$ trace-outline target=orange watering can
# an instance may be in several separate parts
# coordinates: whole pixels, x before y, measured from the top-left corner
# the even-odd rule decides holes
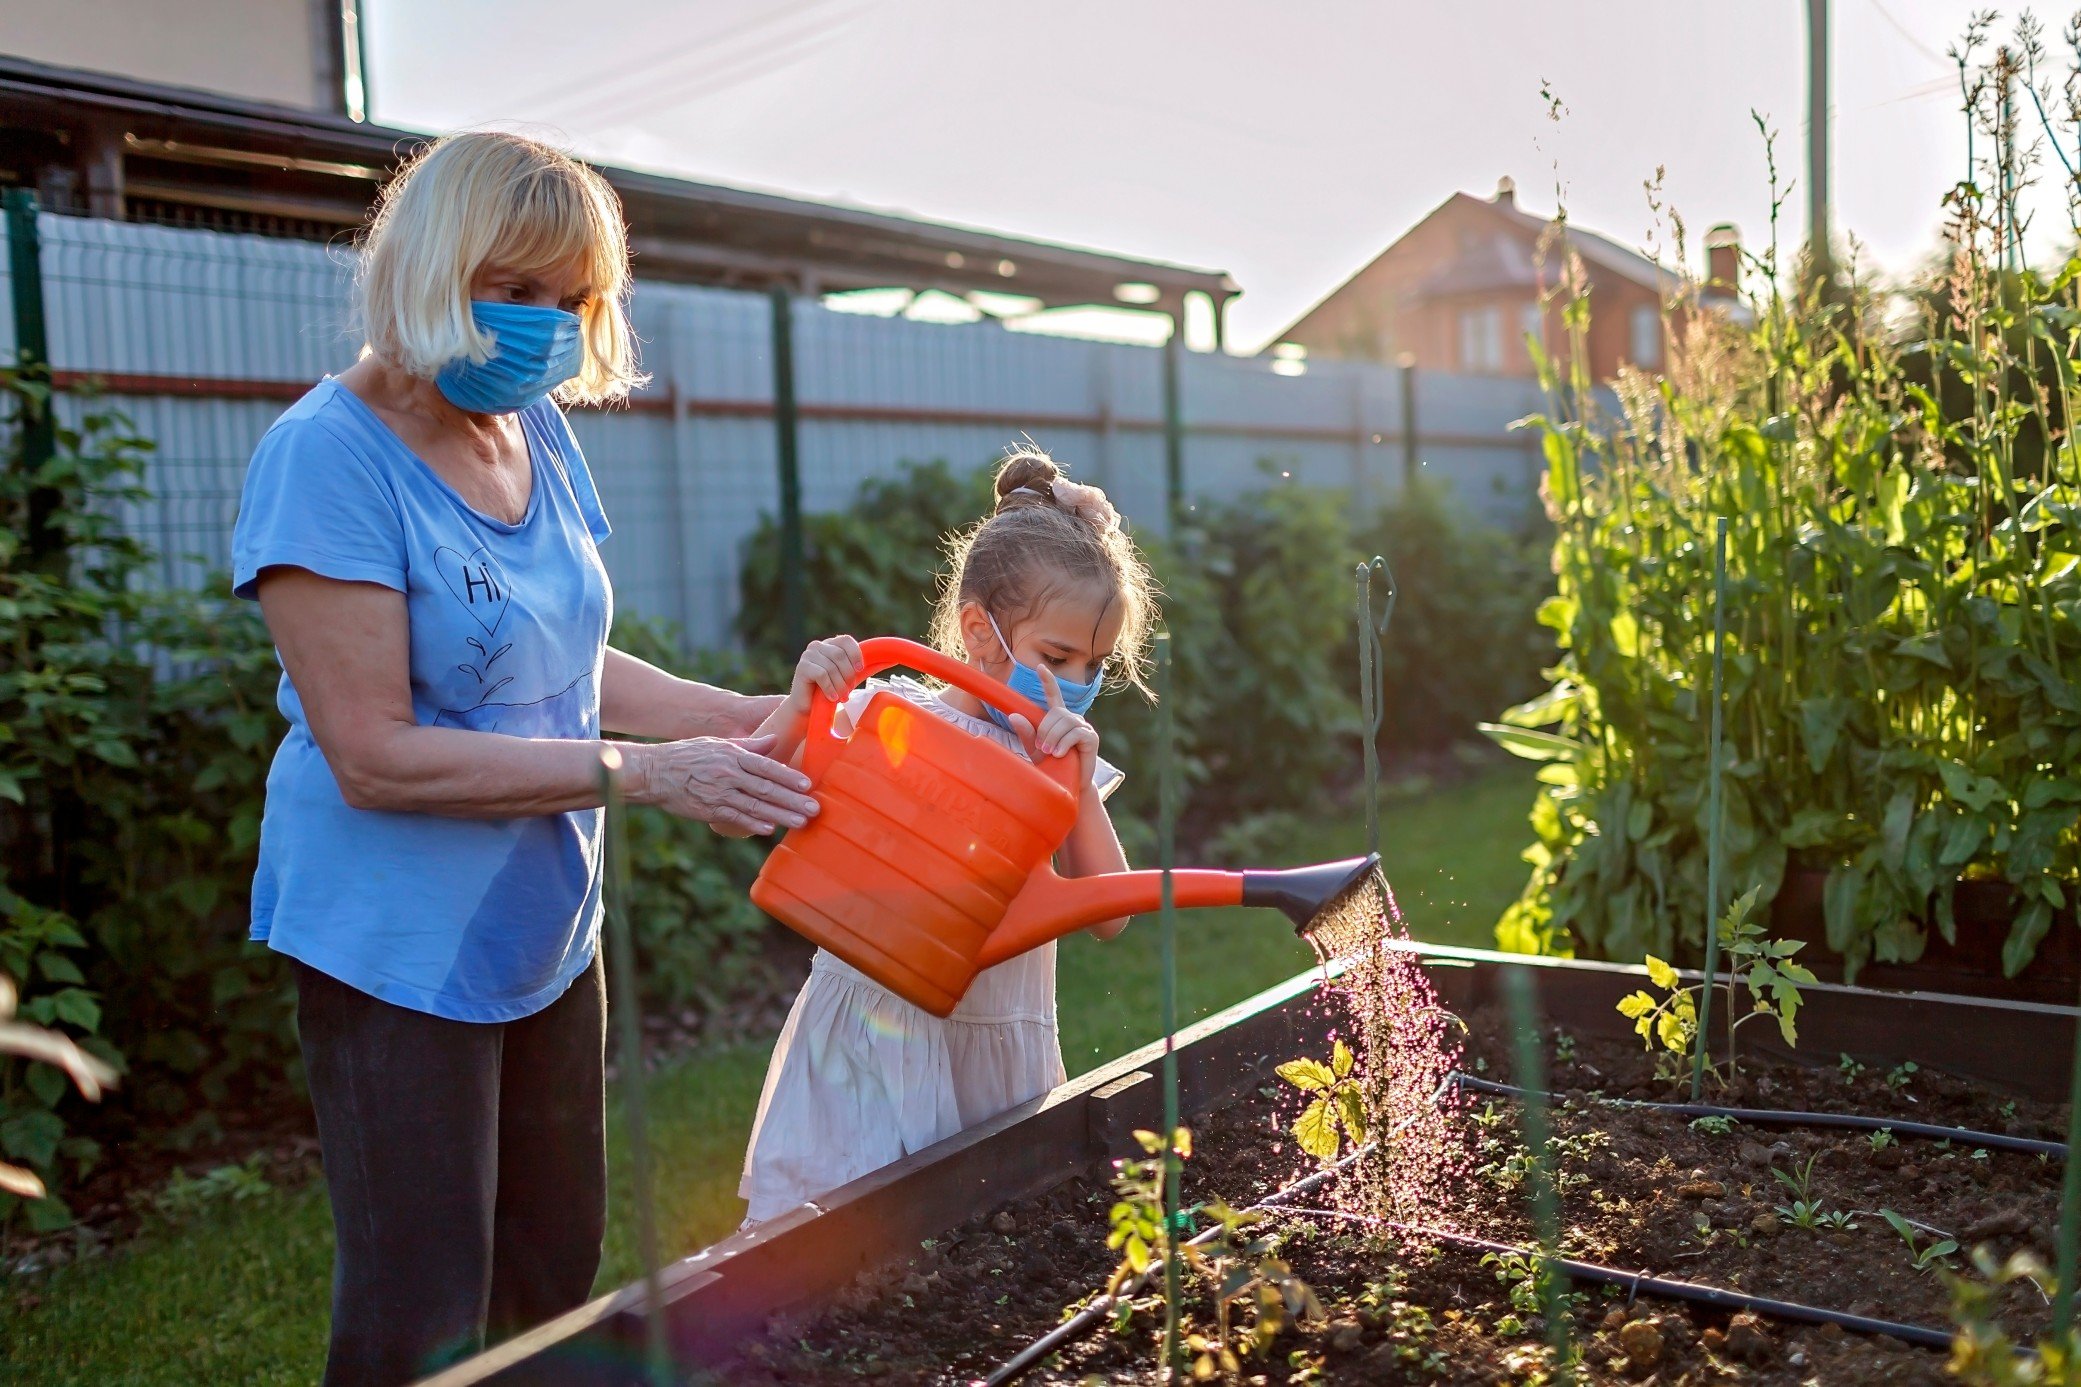
[[[802,763],[821,812],[773,849],[750,894],[763,910],[905,999],[937,1017],[949,1015],[980,971],[1088,925],[1160,908],[1163,873],[1152,870],[1064,879],[1050,862],[1077,820],[1083,773],[1079,757],[1047,757],[1037,764],[953,725],[893,692],[877,692],[845,739],[832,732],[836,703],[818,689],[812,699]],[[1173,870],[1174,902],[1181,907],[1256,905],[1280,908],[1304,935],[1316,919],[1373,879],[1377,856],[1281,871]],[[900,665],[933,676],[1037,727],[1046,711],[972,668],[908,640],[884,637],[862,641],[863,677]]]

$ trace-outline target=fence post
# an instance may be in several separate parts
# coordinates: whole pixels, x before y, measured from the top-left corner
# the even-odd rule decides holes
[[[787,285],[777,285],[770,291],[774,400],[779,490],[779,559],[783,606],[783,625],[789,650],[796,653],[807,643],[803,572],[804,550],[799,459],[799,436],[792,326],[792,298]]]
[[[1398,378],[1400,390],[1403,490],[1405,495],[1413,489],[1419,469],[1416,367],[1413,357],[1405,354],[1398,367]]]
[[[1183,446],[1184,440],[1180,377],[1180,357],[1182,350],[1182,314],[1171,318],[1172,330],[1164,345],[1162,367],[1166,495],[1166,514],[1169,533],[1175,535],[1183,525],[1185,513]]]
[[[4,203],[18,368],[23,376],[50,384],[48,329],[40,264],[40,240],[36,198],[29,189],[15,188],[5,192]],[[51,524],[58,501],[54,490],[38,487],[29,494],[25,540],[32,565],[41,569],[60,570],[64,562],[62,539]],[[25,475],[35,475],[55,454],[55,394],[36,404],[24,402],[17,464]]]
[[[678,565],[677,588],[682,656],[727,637],[727,631],[716,637],[697,626],[696,562],[705,562],[705,548],[700,541],[702,506],[697,503],[695,429],[690,403],[693,392],[692,312],[688,305],[675,299],[666,300],[668,357],[667,393],[672,413],[671,494],[675,523],[674,553]]]

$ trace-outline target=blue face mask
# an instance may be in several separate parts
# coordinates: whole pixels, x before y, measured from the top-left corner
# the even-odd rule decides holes
[[[993,617],[985,614],[1013,666],[1011,676],[1005,681],[1010,689],[1044,708],[1049,706],[1046,688],[1037,669],[1018,660]],[[1056,682],[1065,707],[1080,716],[1085,715],[1101,691],[1104,677],[1102,673],[1087,682],[1081,684],[1056,675]],[[1014,731],[1006,715],[986,702],[985,711],[995,724],[1007,731]]]
[[[444,396],[459,408],[475,413],[508,414],[530,407],[579,374],[585,358],[579,317],[561,309],[526,304],[473,301],[470,306],[476,327],[496,339],[491,358],[481,363],[458,357],[441,368],[434,381]]]

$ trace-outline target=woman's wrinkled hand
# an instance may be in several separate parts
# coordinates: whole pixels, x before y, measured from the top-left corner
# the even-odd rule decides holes
[[[771,735],[740,739],[705,737],[629,748],[633,782],[626,787],[631,802],[656,806],[678,816],[703,822],[730,836],[767,835],[780,828],[799,828],[818,812],[807,776],[766,755],[776,742]]]

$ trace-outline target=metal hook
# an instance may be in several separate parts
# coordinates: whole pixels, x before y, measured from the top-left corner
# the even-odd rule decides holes
[[[1376,855],[1379,849],[1378,808],[1378,736],[1384,721],[1384,640],[1398,595],[1398,586],[1385,556],[1378,555],[1355,567],[1361,724],[1363,730],[1368,846]],[[1372,613],[1373,581],[1376,572],[1385,580],[1384,602],[1377,622]]]

